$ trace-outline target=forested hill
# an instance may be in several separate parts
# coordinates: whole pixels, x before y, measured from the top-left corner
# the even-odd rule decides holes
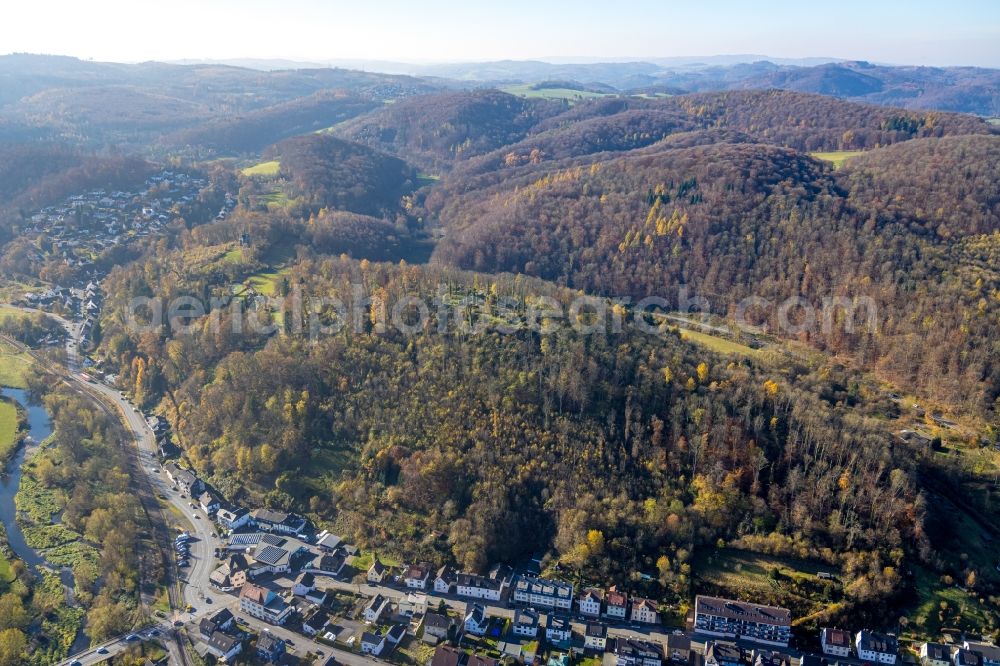
[[[277,141],[293,136],[325,129],[378,107],[380,102],[367,96],[340,91],[323,91],[303,98],[233,116],[227,116],[208,121],[195,127],[177,132],[163,138],[161,143],[174,147],[192,146],[209,154],[255,154]]]
[[[538,99],[527,99],[493,90],[446,93],[411,98],[389,106],[375,113],[344,124],[335,130],[338,135],[400,156],[425,169],[437,172],[454,161],[491,151],[522,139],[536,124],[565,110],[567,106],[561,102]]]
[[[359,144],[347,142],[327,134],[308,134],[283,141],[269,148],[265,154],[265,158],[279,161],[282,175],[288,179],[290,198],[302,198],[308,210],[315,212],[322,208],[333,208],[365,214],[378,214],[398,208],[401,196],[414,187],[416,175],[413,169],[401,160]]]
[[[399,156],[428,170],[439,171],[472,164],[481,169],[479,155],[494,167],[609,150],[626,150],[648,145],[674,133],[697,130],[725,131],[759,141],[806,151],[864,149],[916,138],[991,132],[982,119],[953,113],[907,111],[842,101],[818,95],[773,90],[708,93],[655,99],[635,98],[585,100],[570,107],[563,102],[521,97],[495,91],[460,92],[414,97],[336,127],[337,135]]]
[[[997,413],[1000,375],[986,340],[1000,310],[998,273],[968,255],[967,247],[997,244],[1000,137],[960,136],[911,140],[858,158],[838,171],[798,151],[766,145],[724,143],[676,149],[652,147],[630,154],[506,169],[503,178],[481,176],[448,180],[426,199],[447,231],[436,251],[436,261],[481,271],[523,272],[594,293],[637,298],[660,296],[677,306],[677,285],[687,285],[710,301],[718,314],[731,315],[738,300],[752,296],[778,301],[799,295],[816,302],[831,295],[870,296],[882,308],[879,333],[810,332],[811,343],[857,354],[905,384],[988,414]],[[773,309],[763,323],[777,325]]]
[[[487,311],[501,298],[520,304],[519,313],[543,295],[566,305],[575,294],[532,279],[465,274],[447,268],[369,264],[341,258],[311,257],[290,266],[285,278],[309,295],[343,298],[350,311],[356,298],[383,297],[389,309],[403,297],[432,299],[447,285],[446,299],[483,303],[470,314],[478,332],[462,331],[469,322],[453,317],[445,330],[434,323],[405,335],[385,323],[375,308],[357,333],[347,327],[308,343],[285,313],[286,337],[231,332],[224,313],[220,336],[211,325],[196,325],[193,335],[132,337],[116,323],[129,296],[155,287],[179,253],[118,271],[105,284],[114,295],[105,320],[104,353],[116,363],[139,401],[162,401],[189,460],[227,494],[301,509],[336,521],[337,528],[363,544],[478,571],[497,561],[515,562],[533,552],[554,550],[564,565],[587,577],[637,585],[633,571],[658,572],[646,592],[674,600],[687,597],[693,549],[752,534],[761,536],[757,547],[812,556],[847,570],[857,583],[830,613],[831,622],[847,613],[875,619],[904,589],[896,569],[904,556],[936,566],[938,556],[928,536],[938,530],[919,494],[917,461],[909,451],[886,446],[885,436],[864,419],[834,407],[823,380],[794,364],[780,384],[750,361],[716,359],[666,330],[659,336],[631,330],[586,335],[560,324],[542,337],[528,330],[501,333],[488,323]],[[212,273],[185,269],[169,278],[177,293],[202,293],[217,279]]]

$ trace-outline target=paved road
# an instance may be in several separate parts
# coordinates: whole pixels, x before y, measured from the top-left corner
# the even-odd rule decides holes
[[[141,413],[113,388],[92,379],[86,379],[80,372],[79,340],[82,324],[45,312],[63,326],[67,333],[66,358],[67,373],[63,378],[69,384],[121,413],[123,422],[137,446],[138,460],[138,477],[134,481],[152,489],[159,496],[166,497],[184,519],[176,522],[191,533],[191,568],[180,569],[183,586],[184,604],[192,606],[193,612],[189,613],[183,609],[175,609],[173,616],[161,624],[143,628],[143,633],[155,628],[162,637],[173,636],[173,622],[178,620],[195,621],[217,609],[205,600],[209,589],[209,577],[214,567],[215,540],[212,536],[213,528],[209,520],[189,505],[190,499],[181,497],[161,470],[156,456],[157,450],[155,437]],[[61,663],[69,664],[75,661],[84,664],[100,663],[130,646],[125,634],[72,656]],[[187,663],[174,640],[163,640],[164,644],[170,654],[170,662],[180,664]],[[41,312],[34,309],[17,306],[8,306],[30,313]],[[97,653],[102,647],[107,654]]]
[[[192,508],[189,504],[198,502],[190,497],[182,497],[162,470],[157,457],[157,449],[155,437],[142,414],[137,410],[116,390],[101,383],[94,381],[86,384],[90,390],[116,405],[121,412],[138,445],[141,464],[146,473],[147,481],[158,496],[165,497],[184,519],[176,522],[192,536],[190,554],[191,567],[180,570],[180,577],[184,584],[184,602],[197,609],[206,606],[205,597],[212,597],[209,578],[215,567],[214,551],[219,542],[217,538],[212,536],[215,527],[200,509]],[[173,619],[185,620],[191,618],[190,614],[177,613]]]

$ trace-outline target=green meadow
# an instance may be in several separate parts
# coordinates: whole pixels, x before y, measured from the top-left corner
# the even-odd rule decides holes
[[[841,168],[846,160],[863,154],[866,151],[856,150],[846,150],[844,151],[814,152],[809,154],[814,158],[832,163],[835,169]]]
[[[280,162],[276,160],[272,160],[259,163],[251,167],[242,170],[242,175],[249,177],[272,177],[278,175],[280,168]]]

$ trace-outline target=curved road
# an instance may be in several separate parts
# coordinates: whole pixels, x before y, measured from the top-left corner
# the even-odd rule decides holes
[[[148,626],[135,633],[145,638],[153,638],[147,632],[155,630],[161,638],[173,634],[173,622],[197,620],[216,610],[216,606],[207,602],[206,597],[211,598],[209,578],[214,566],[215,539],[211,522],[197,510],[190,506],[191,499],[183,497],[176,491],[159,464],[155,437],[142,414],[115,389],[79,373],[79,340],[81,325],[54,314],[27,307],[8,306],[29,313],[42,313],[59,322],[66,331],[66,372],[62,377],[66,383],[84,392],[99,402],[120,413],[122,422],[137,445],[139,477],[133,481],[147,484],[157,496],[168,501],[173,507],[172,515],[182,517],[175,521],[176,525],[188,531],[192,538],[190,544],[190,567],[185,569],[172,568],[180,572],[179,577],[183,585],[183,605],[191,606],[192,613],[183,608],[175,609],[172,617],[160,624]],[[87,664],[99,663],[124,650],[130,645],[126,634],[93,646],[79,654],[72,655],[62,663],[69,664],[76,662]],[[186,663],[174,641],[163,640],[171,656],[171,663]],[[36,359],[53,369],[45,358],[32,354]],[[103,648],[106,654],[98,653]]]

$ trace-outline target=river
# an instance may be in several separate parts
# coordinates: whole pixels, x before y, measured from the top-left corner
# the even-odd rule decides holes
[[[30,400],[26,391],[19,389],[3,388],[3,394],[15,400],[27,413],[27,436],[31,439],[20,447],[8,465],[4,475],[0,479],[0,519],[5,527],[9,544],[14,553],[33,569],[46,564],[44,558],[36,551],[29,547],[16,520],[15,496],[18,490],[22,474],[22,466],[29,448],[47,438],[52,433],[51,421],[48,414],[42,405]]]
[[[0,522],[4,524],[10,549],[34,571],[43,566],[59,572],[62,583],[66,587],[68,598],[72,598],[75,584],[71,570],[66,567],[57,567],[49,564],[42,555],[28,545],[16,520],[15,496],[18,490],[22,476],[22,467],[26,457],[32,448],[49,437],[52,432],[51,418],[42,404],[31,399],[28,393],[23,389],[2,388],[2,394],[15,400],[24,410],[26,414],[27,435],[25,443],[19,447],[15,455],[0,478]],[[84,649],[89,646],[89,640],[81,629],[78,634],[71,650],[71,654]]]

